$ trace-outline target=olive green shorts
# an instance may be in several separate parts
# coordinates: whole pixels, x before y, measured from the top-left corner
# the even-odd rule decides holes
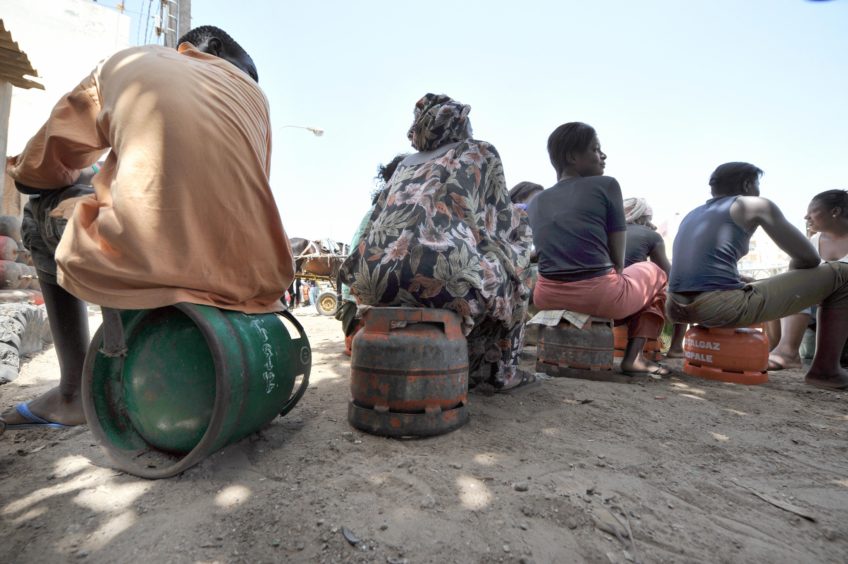
[[[814,305],[819,305],[823,309],[848,308],[848,264],[840,262],[826,262],[815,268],[794,270],[766,279],[751,283],[740,289],[701,292],[689,304],[674,293],[669,293],[666,308],[667,317],[675,323],[695,323],[709,327],[743,327],[762,322],[774,320],[799,312]]]

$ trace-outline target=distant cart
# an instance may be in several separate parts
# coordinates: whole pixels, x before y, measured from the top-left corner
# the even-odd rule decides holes
[[[342,264],[348,255],[331,252],[327,252],[318,245],[313,244],[308,246],[304,251],[295,256],[296,266],[296,279],[315,281],[320,289],[314,306],[320,315],[331,316],[335,314],[341,300],[340,293],[341,287],[339,279],[339,272]]]

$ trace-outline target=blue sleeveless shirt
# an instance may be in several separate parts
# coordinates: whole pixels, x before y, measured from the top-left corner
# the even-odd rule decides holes
[[[681,223],[673,244],[673,261],[669,278],[669,292],[694,292],[737,289],[742,287],[746,284],[741,281],[737,266],[737,261],[748,253],[750,236],[754,233],[749,233],[734,222],[730,215],[730,208],[738,196],[724,196],[709,200],[703,205],[690,212]]]

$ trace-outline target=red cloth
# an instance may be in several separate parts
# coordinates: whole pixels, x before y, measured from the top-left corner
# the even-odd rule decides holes
[[[534,305],[540,309],[554,310],[565,309],[572,311],[615,320],[617,325],[627,323],[630,337],[658,338],[665,323],[664,310],[666,298],[667,275],[656,264],[649,262],[640,262],[625,268],[620,275],[614,272],[609,274],[581,281],[565,282],[548,279],[540,274],[533,295]]]

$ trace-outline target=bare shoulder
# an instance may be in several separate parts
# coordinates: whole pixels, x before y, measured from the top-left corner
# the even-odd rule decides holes
[[[732,207],[738,207],[748,217],[753,217],[757,216],[762,217],[766,215],[771,216],[777,211],[779,213],[779,209],[775,203],[766,198],[758,196],[738,196]]]
[[[739,196],[730,209],[730,213],[735,222],[747,229],[751,229],[761,226],[767,230],[771,227],[787,228],[788,224],[782,212],[776,204],[769,199],[757,196]]]

